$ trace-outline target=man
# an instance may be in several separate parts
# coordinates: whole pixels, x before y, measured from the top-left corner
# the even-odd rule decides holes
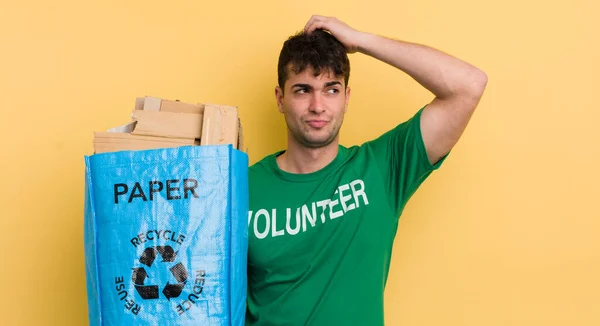
[[[278,106],[288,126],[288,148],[265,157],[250,168],[249,251],[247,325],[382,325],[384,321],[383,300],[393,242],[400,215],[407,201],[432,171],[438,169],[463,132],[481,97],[488,79],[482,71],[462,61],[428,47],[390,39],[356,30],[335,18],[314,15],[307,23],[303,32],[285,42],[279,58],[279,84],[275,92]],[[345,147],[339,144],[339,132],[350,96],[348,53],[360,52],[387,63],[408,74],[435,95],[434,99],[411,118],[377,138],[359,146]],[[385,117],[377,108],[368,108],[374,116]]]

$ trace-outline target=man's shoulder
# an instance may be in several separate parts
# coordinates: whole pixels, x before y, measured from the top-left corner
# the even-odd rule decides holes
[[[277,151],[272,153],[271,153],[264,156],[260,159],[254,163],[249,166],[249,172],[251,176],[253,175],[267,173],[271,173],[271,167],[270,169],[271,164],[271,160],[273,160],[276,155],[282,151]]]
[[[249,166],[249,173],[257,173],[266,170],[268,166],[267,162],[269,156],[266,156],[262,158]]]
[[[385,151],[394,150],[390,146],[394,144],[399,145],[396,143],[402,143],[412,138],[421,138],[421,133],[420,122],[421,114],[424,108],[423,107],[415,113],[404,120],[391,125],[390,127],[374,137],[365,141],[359,145],[357,149],[361,152],[372,154],[372,149],[377,149],[377,155],[379,155],[382,150]]]

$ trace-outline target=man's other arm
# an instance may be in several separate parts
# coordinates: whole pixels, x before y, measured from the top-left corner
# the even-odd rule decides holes
[[[395,40],[372,34],[362,33],[357,43],[357,50],[389,64],[401,70],[406,73],[435,95],[433,101],[427,105],[422,113],[420,121],[423,139],[429,160],[433,165],[453,148],[463,133],[470,119],[482,96],[487,83],[487,76],[483,71],[459,59],[427,46]]]
[[[334,17],[313,15],[304,28],[307,33],[319,28],[327,30],[344,45],[348,53],[360,52],[387,63],[406,73],[435,95],[433,101],[426,106],[421,116],[421,130],[428,157],[431,164],[435,164],[453,148],[463,133],[470,119],[482,96],[487,83],[487,75],[481,70],[468,63],[430,47],[423,45],[396,40],[377,35],[356,30]]]

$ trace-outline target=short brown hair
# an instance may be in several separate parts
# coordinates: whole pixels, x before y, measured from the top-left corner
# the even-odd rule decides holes
[[[288,65],[294,73],[298,74],[305,70],[307,67],[311,67],[314,71],[315,76],[321,75],[321,70],[328,70],[332,72],[337,76],[343,76],[347,87],[350,73],[350,66],[348,56],[345,48],[341,42],[340,42],[328,32],[318,29],[309,34],[302,32],[292,36],[285,41],[281,50],[278,63],[278,80],[279,86],[283,89],[285,82],[288,78]]]

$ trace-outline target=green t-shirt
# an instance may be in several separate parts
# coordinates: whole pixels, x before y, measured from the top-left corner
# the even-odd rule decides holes
[[[337,157],[323,169],[310,174],[290,174],[278,168],[276,158],[282,151],[269,155],[249,168],[250,204],[248,219],[249,233],[247,325],[384,325],[384,289],[387,278],[393,244],[399,217],[407,201],[429,174],[440,166],[445,157],[433,166],[429,162],[421,135],[420,124],[421,109],[410,119],[374,140],[348,148],[340,145]]]

